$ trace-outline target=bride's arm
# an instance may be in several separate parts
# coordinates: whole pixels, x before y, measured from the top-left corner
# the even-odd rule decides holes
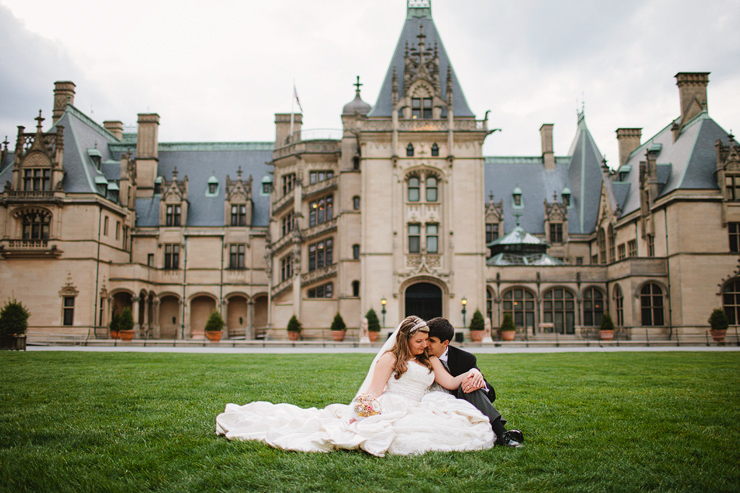
[[[380,357],[376,364],[372,381],[367,391],[367,392],[377,398],[382,394],[386,385],[392,374],[395,361],[395,357],[390,353],[386,353]]]
[[[435,374],[435,381],[443,387],[449,390],[455,390],[459,388],[462,383],[468,376],[468,372],[462,374],[454,378],[445,368],[439,359],[435,356],[431,356],[429,359],[432,365],[433,370]]]

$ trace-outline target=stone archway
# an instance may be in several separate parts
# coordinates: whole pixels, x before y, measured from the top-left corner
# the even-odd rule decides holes
[[[246,337],[248,322],[248,306],[246,297],[242,295],[234,295],[228,298],[226,322],[226,328],[228,331],[228,337]]]
[[[425,320],[443,316],[443,303],[442,305],[443,294],[442,289],[438,286],[434,284],[426,282],[419,282],[409,286],[405,292],[405,316],[415,315]]]
[[[200,338],[205,337],[204,333],[206,324],[211,313],[216,310],[216,302],[214,298],[206,295],[200,295],[193,298],[190,305],[190,328],[192,336]]]
[[[165,295],[160,297],[159,302],[159,315],[160,339],[177,339],[181,329],[181,316],[180,301],[178,297],[173,295]]]

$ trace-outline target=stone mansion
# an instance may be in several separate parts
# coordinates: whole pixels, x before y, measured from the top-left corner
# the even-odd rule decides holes
[[[97,122],[73,105],[77,88],[72,81],[55,82],[52,114],[39,112],[35,128],[19,127],[15,143],[3,142],[0,163],[0,301],[15,297],[31,309],[30,330],[106,338],[112,314],[130,306],[140,338],[188,339],[201,332],[211,311],[219,311],[226,322],[225,337],[284,339],[288,320],[296,314],[307,338],[322,338],[337,312],[354,329],[372,307],[389,329],[408,314],[448,317],[464,338],[473,312],[478,308],[496,330],[505,314],[511,313],[523,337],[580,337],[608,311],[625,337],[647,328],[664,337],[704,333],[711,309],[724,308],[734,326],[740,323],[740,145],[709,115],[707,73],[677,73],[677,116],[655,135],[643,136],[640,128],[616,128],[620,158],[616,171],[607,167],[582,113],[568,154],[553,153],[553,124],[541,125],[541,148],[523,157],[483,156],[483,142],[493,130],[472,112],[432,18],[429,0],[408,3],[406,20],[374,106],[362,100],[358,83],[354,98],[341,111],[342,128],[331,134],[302,128],[302,114],[275,114],[275,142],[159,142],[159,114],[139,113],[136,132],[128,133],[120,121]]]

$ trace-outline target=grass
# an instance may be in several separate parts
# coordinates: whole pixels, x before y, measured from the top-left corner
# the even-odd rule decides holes
[[[249,355],[145,353],[3,352],[0,356],[0,491],[15,491],[507,491],[740,491],[740,353],[579,353],[480,355],[478,364],[497,388],[497,407],[510,424],[525,431],[525,449],[496,449],[471,453],[429,453],[421,456],[376,458],[355,450],[313,454],[279,451],[255,442],[230,442],[214,434],[215,417],[227,404],[261,400],[319,407],[352,399],[371,359],[371,355]]]

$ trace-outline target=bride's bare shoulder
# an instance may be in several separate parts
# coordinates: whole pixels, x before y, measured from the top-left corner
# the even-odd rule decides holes
[[[379,358],[378,363],[394,365],[396,361],[396,358],[394,354],[390,352],[386,352]]]

